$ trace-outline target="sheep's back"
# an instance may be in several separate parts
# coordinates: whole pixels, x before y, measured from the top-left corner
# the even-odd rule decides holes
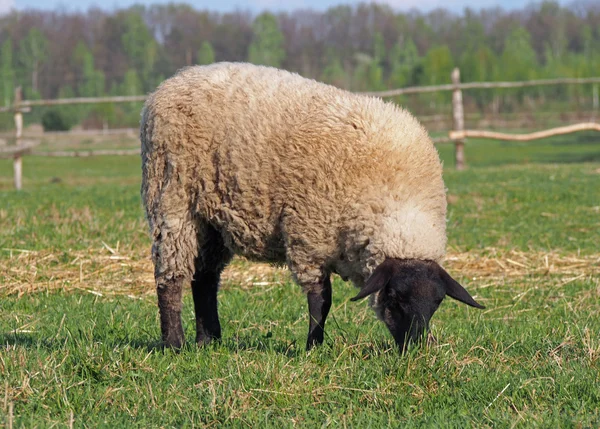
[[[437,154],[421,126],[407,113],[377,99],[359,96],[277,69],[249,65],[223,63],[210,66],[187,68],[163,83],[149,99],[145,107],[147,151],[164,154],[171,177],[176,175],[183,191],[184,198],[201,217],[221,229],[234,250],[247,256],[280,261],[283,255],[282,219],[287,210],[296,217],[304,230],[310,224],[313,231],[305,231],[311,240],[330,244],[316,247],[325,252],[334,251],[341,230],[353,227],[341,223],[362,222],[361,228],[375,234],[385,226],[379,218],[391,199],[396,201],[399,211],[409,198],[410,206],[438,211],[443,187]],[[423,200],[422,193],[431,195]]]

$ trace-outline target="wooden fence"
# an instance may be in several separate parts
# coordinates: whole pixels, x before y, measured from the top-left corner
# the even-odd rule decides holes
[[[452,106],[453,130],[449,131],[448,136],[433,139],[435,143],[453,142],[455,146],[455,165],[458,170],[463,170],[466,166],[464,148],[466,138],[485,138],[518,141],[526,141],[585,130],[593,130],[600,131],[600,123],[583,123],[526,134],[510,134],[479,130],[464,130],[465,118],[462,94],[462,90],[501,88],[520,88],[536,86],[584,84],[600,84],[600,77],[588,78],[568,78],[536,80],[517,82],[479,82],[461,83],[459,69],[455,68],[451,75],[451,84],[411,87],[375,92],[362,92],[363,95],[382,97],[391,97],[408,94],[440,92],[441,91],[452,91]],[[13,158],[14,182],[16,190],[22,189],[22,157],[27,154],[34,154],[40,156],[64,156],[77,157],[107,155],[133,155],[139,153],[139,149],[127,150],[95,150],[38,152],[34,149],[40,142],[23,139],[23,113],[29,112],[32,107],[81,104],[137,102],[145,101],[146,95],[134,96],[93,97],[40,100],[22,100],[21,89],[17,87],[13,105],[8,107],[0,107],[0,112],[13,112],[15,127],[15,145],[0,149],[0,158]],[[593,109],[598,110],[598,86],[593,86]]]

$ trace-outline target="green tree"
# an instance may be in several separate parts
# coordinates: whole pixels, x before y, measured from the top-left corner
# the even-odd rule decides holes
[[[507,38],[501,58],[499,71],[501,74],[500,78],[506,80],[527,80],[535,78],[537,69],[539,65],[537,59],[536,54],[530,42],[530,36],[526,29],[522,27],[518,27],[511,32]]]
[[[376,91],[384,89],[383,78],[383,70],[379,63],[372,57],[363,53],[357,53],[355,56],[356,64],[353,75],[353,79],[352,89],[360,91]]]
[[[496,80],[522,81],[535,79],[540,71],[538,71],[539,65],[537,59],[536,53],[531,45],[529,32],[524,27],[516,27],[508,36],[506,40],[504,49],[501,56],[499,65],[497,72]],[[516,95],[517,100],[522,101],[526,94],[532,94],[531,90],[518,89],[503,91],[506,95],[504,100],[511,100],[510,94]],[[536,91],[540,94],[543,93],[544,89],[541,88]]]
[[[139,95],[142,91],[141,87],[142,85],[139,78],[138,73],[133,69],[129,69],[125,74],[121,90],[121,94],[126,95]]]
[[[121,103],[115,106],[114,111],[103,111],[104,119],[116,126],[131,126],[129,124],[133,124],[139,121],[139,113],[142,106],[140,102],[130,102],[126,103]],[[138,95],[142,93],[142,82],[136,70],[131,68],[125,73],[123,81],[121,84],[113,89],[114,95]]]
[[[158,56],[158,47],[153,35],[139,13],[135,11],[131,11],[126,14],[124,22],[125,30],[121,38],[123,48],[129,60],[129,67],[128,74],[132,68],[136,72],[141,84],[139,87],[141,92],[143,86],[149,90],[153,83],[152,76],[153,68]]]
[[[52,122],[60,126],[55,130],[67,130],[76,124],[80,123],[81,121],[87,113],[86,109],[81,109],[81,106],[75,105],[64,105],[52,108],[52,107],[45,111],[42,118],[50,116]],[[59,91],[58,98],[72,98],[76,96],[75,92],[70,85],[64,85]]]
[[[385,46],[383,36],[378,32],[374,34],[372,48],[373,56],[362,53],[355,54],[355,59],[357,63],[354,71],[353,80],[354,82],[353,87],[358,90],[377,91],[385,89],[383,77],[383,63],[385,59]]]
[[[336,56],[333,52],[330,52],[328,56],[328,60],[326,65],[322,72],[321,79],[322,81],[333,85],[342,88],[346,88],[348,83],[348,77],[342,65],[340,58]]]
[[[210,42],[204,41],[198,51],[197,56],[197,63],[201,65],[206,65],[211,64],[215,62],[215,55],[214,50]]]
[[[385,53],[385,44],[383,36],[380,32],[376,32],[374,36],[373,43],[373,56],[375,61],[379,63],[383,62],[386,56]]]
[[[419,66],[421,62],[416,45],[410,37],[403,43],[398,43],[394,45],[390,52],[388,61],[389,61],[391,70],[389,80],[390,86],[396,88],[417,85],[419,78],[418,74]]]
[[[426,82],[431,85],[445,83],[449,83],[452,70],[454,66],[452,56],[450,50],[447,45],[441,45],[432,48],[427,52],[423,61],[423,71]]]
[[[19,46],[19,59],[25,68],[25,72],[31,76],[31,89],[32,93],[37,93],[39,90],[38,78],[40,69],[47,57],[47,41],[44,35],[38,28],[35,27],[30,29],[26,37],[21,42]]]
[[[383,67],[375,60],[369,64],[367,71],[367,79],[368,89],[372,91],[380,91],[386,88],[383,81]]]
[[[473,50],[465,51],[461,56],[459,62],[459,67],[461,71],[461,80],[465,82],[482,81],[487,81],[493,79],[494,75],[494,69],[495,60],[493,52],[487,46],[481,46]]]
[[[466,51],[460,56],[459,67],[461,74],[461,81],[465,82],[488,81],[493,80],[496,76],[497,58],[491,49],[485,45],[481,44],[480,46],[474,49]],[[468,97],[473,97],[478,104],[480,108],[489,103],[497,90],[491,89],[475,89],[468,92]]]
[[[600,50],[598,44],[594,44],[594,40],[592,30],[589,25],[584,25],[581,30],[581,37],[583,46],[583,50],[581,54],[585,60],[586,65],[585,69],[584,76],[591,77],[596,75],[600,69]]]
[[[446,83],[450,83],[451,79],[451,73],[454,67],[452,56],[450,50],[447,45],[439,45],[428,50],[423,60],[423,83],[427,85],[433,85]],[[449,93],[435,93],[431,94],[424,94],[420,96],[420,100],[429,100],[432,107],[437,108],[436,103],[449,101]]]
[[[471,8],[466,8],[464,12],[464,16],[462,24],[459,28],[460,36],[456,41],[452,50],[454,52],[461,54],[465,52],[475,52],[482,46],[486,45],[485,34],[485,29],[481,19]]]
[[[100,96],[104,94],[105,78],[103,72],[95,69],[94,60],[93,55],[84,42],[80,41],[77,45],[74,54],[74,58],[75,62],[81,69],[82,82],[79,86],[78,91],[80,96]]]
[[[248,57],[248,61],[252,63],[266,65],[275,67],[279,67],[285,58],[284,40],[284,36],[279,27],[275,16],[266,12],[257,17],[254,22],[252,27],[253,33],[253,40],[249,47]]]
[[[8,37],[0,48],[0,77],[1,81],[0,88],[2,92],[2,97],[5,106],[9,106],[13,97],[14,89],[15,72],[14,70],[13,59],[12,40]]]

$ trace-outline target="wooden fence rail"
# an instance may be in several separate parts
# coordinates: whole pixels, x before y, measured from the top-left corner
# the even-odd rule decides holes
[[[524,134],[512,134],[480,130],[459,130],[449,132],[449,136],[451,140],[462,139],[469,137],[474,138],[483,138],[510,141],[528,141],[566,134],[576,132],[589,130],[600,131],[600,124],[594,123],[582,123],[572,125]]]
[[[572,84],[589,84],[600,83],[600,77],[592,77],[590,78],[564,78],[533,80],[529,81],[503,82],[482,82],[456,83],[437,85],[408,87],[390,90],[367,92],[361,92],[358,94],[381,97],[384,98],[407,94],[439,92],[448,91],[477,89],[512,88],[519,88],[535,86],[542,86]],[[134,95],[132,96],[85,97],[54,99],[26,100],[22,100],[19,104],[21,108],[61,105],[84,104],[111,103],[142,102],[146,101],[147,95]],[[9,112],[14,110],[14,106],[0,107],[0,112]]]
[[[561,85],[564,84],[587,84],[600,83],[600,77],[593,77],[591,78],[564,78],[509,82],[480,82],[458,83],[428,86],[408,87],[390,90],[371,92],[361,92],[361,94],[366,95],[382,97],[391,97],[408,94],[447,91],[477,89],[510,88],[519,88],[535,86]]]
[[[40,143],[38,142],[30,144],[25,144],[18,147],[4,148],[0,150],[0,158],[12,158],[21,157],[24,155],[33,155],[43,157],[79,157],[102,156],[121,156],[140,155],[140,149],[108,149],[86,150],[58,151],[36,151],[34,148]]]
[[[63,151],[54,151],[50,152],[40,151],[33,151],[32,154],[36,156],[49,157],[79,157],[102,156],[121,156],[140,155],[141,151],[138,147],[138,149],[126,149],[118,150],[114,149],[102,150],[85,150]]]
[[[600,124],[592,123],[579,124],[526,134],[520,134],[516,135],[479,130],[464,130],[464,112],[462,90],[501,88],[519,88],[537,86],[574,84],[594,84],[592,92],[594,110],[598,110],[598,85],[600,77],[547,79],[516,82],[480,82],[460,83],[460,73],[458,69],[454,69],[451,76],[452,80],[451,84],[402,88],[384,91],[372,92],[362,92],[363,95],[382,97],[392,97],[405,94],[426,93],[445,91],[452,91],[453,128],[448,137],[440,137],[433,139],[435,143],[454,142],[456,166],[457,170],[463,170],[466,166],[464,151],[465,139],[468,137],[523,141],[584,130],[595,130],[600,131]],[[13,157],[14,183],[17,190],[22,189],[22,157],[26,154],[34,154],[38,156],[63,156],[76,157],[106,155],[133,155],[139,153],[139,149],[125,150],[98,150],[42,152],[33,150],[38,143],[23,140],[23,113],[30,111],[32,107],[80,104],[111,103],[142,102],[146,100],[147,95],[102,97],[93,97],[35,100],[22,100],[20,87],[15,90],[15,98],[12,106],[0,107],[0,112],[13,112],[15,125],[15,146],[0,150],[0,158]]]
[[[21,107],[45,106],[62,105],[85,104],[110,103],[139,102],[144,102],[148,96],[144,95],[138,95],[136,96],[122,96],[100,97],[90,97],[72,98],[52,99],[30,100],[21,102]]]
[[[4,147],[0,148],[0,159],[5,158],[14,158],[31,152],[34,147],[38,146],[39,142],[31,140],[22,140],[19,145]]]

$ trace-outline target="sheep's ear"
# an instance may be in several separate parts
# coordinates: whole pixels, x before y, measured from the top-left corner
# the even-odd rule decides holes
[[[446,294],[451,297],[470,306],[477,308],[484,309],[485,307],[475,301],[472,297],[466,290],[466,289],[450,276],[443,268],[438,265],[438,270],[440,277],[446,288]]]
[[[357,295],[350,300],[352,301],[357,301],[383,289],[388,283],[392,277],[395,270],[394,264],[390,260],[386,260],[376,268],[372,275],[369,278],[366,283]]]

